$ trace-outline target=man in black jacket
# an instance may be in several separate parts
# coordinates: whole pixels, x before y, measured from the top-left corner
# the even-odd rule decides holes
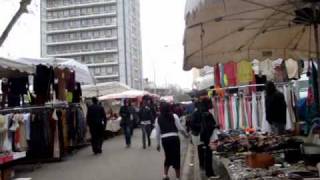
[[[94,154],[98,154],[102,153],[102,146],[104,138],[104,131],[106,126],[107,120],[106,115],[104,109],[101,105],[98,104],[98,100],[95,96],[94,98],[93,96],[92,101],[93,104],[88,107],[87,118],[87,123],[89,127],[91,135],[91,139],[92,149],[94,153]]]
[[[284,133],[285,129],[286,121],[286,109],[287,107],[284,96],[282,93],[277,90],[275,84],[272,82],[268,82],[266,85],[266,118],[269,123],[270,123],[272,131],[277,134],[281,134]]]

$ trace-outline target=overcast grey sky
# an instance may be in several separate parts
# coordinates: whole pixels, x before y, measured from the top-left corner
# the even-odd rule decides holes
[[[184,88],[191,88],[192,77],[191,72],[185,72],[182,70],[183,54],[183,44],[182,46],[184,27],[184,16],[185,0],[140,0],[141,4],[141,24],[142,36],[143,58],[143,67],[144,77],[150,79],[151,81],[156,80],[157,84],[161,86],[164,86],[168,84],[177,84]],[[33,4],[31,6],[31,13],[23,15],[10,34],[8,38],[0,49],[0,56],[23,57],[40,57],[40,21],[39,4],[40,0],[33,0]],[[1,7],[0,16],[0,31],[1,33],[19,6],[19,0],[0,0]]]

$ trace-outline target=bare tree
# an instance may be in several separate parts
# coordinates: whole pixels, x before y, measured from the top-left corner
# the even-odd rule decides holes
[[[28,12],[28,8],[27,10],[28,4],[29,6],[32,0],[21,0],[19,9],[18,10],[10,21],[6,28],[2,34],[0,38],[0,47],[2,46],[4,42],[7,38],[10,32],[15,24],[21,16],[23,14]]]

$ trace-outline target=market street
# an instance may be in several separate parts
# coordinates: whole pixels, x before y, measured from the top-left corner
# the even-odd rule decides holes
[[[108,180],[114,179],[115,180],[157,180],[162,178],[163,150],[160,154],[155,148],[155,143],[153,143],[153,148],[142,150],[140,129],[136,129],[133,139],[133,143],[130,149],[125,148],[123,135],[104,141],[103,154],[101,155],[94,156],[91,151],[91,147],[88,147],[81,150],[68,158],[63,162],[44,164],[38,169],[32,172],[29,167],[19,167],[18,176],[22,178],[30,177],[33,180]],[[24,170],[28,168],[28,172]],[[172,175],[174,174],[172,170]]]

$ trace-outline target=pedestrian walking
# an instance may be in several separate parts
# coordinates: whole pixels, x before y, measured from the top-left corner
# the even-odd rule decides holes
[[[139,117],[142,131],[142,139],[143,149],[147,148],[146,147],[146,140],[148,143],[148,147],[152,146],[151,145],[151,142],[150,135],[152,131],[154,122],[156,117],[156,113],[153,107],[152,106],[151,107],[152,103],[149,96],[144,96],[142,102],[139,113]]]
[[[162,146],[164,150],[165,155],[164,170],[164,175],[163,179],[165,180],[169,180],[168,173],[171,166],[175,169],[177,179],[180,179],[180,161],[181,157],[180,152],[180,141],[178,133],[179,131],[182,132],[186,137],[187,135],[179,120],[178,116],[170,111],[170,106],[168,103],[162,102],[160,108],[160,114],[155,123],[156,132],[157,136],[157,140],[158,144],[157,148],[160,152],[160,141],[162,142]]]
[[[128,102],[128,107],[130,115],[130,123],[131,121],[130,132],[131,136],[133,136],[135,127],[137,120],[137,113],[135,107],[134,108],[131,101]]]
[[[125,140],[127,148],[129,148],[131,145],[131,139],[132,131],[131,133],[132,125],[131,114],[130,112],[129,103],[127,99],[125,99],[123,103],[123,105],[120,109],[119,113],[121,117],[121,120],[120,125],[123,130],[123,132],[125,136]]]
[[[102,153],[102,146],[104,138],[104,131],[107,123],[107,119],[105,111],[103,107],[98,103],[98,99],[95,97],[93,97],[92,100],[92,106],[91,104],[88,108],[87,115],[87,123],[89,127],[91,135],[91,141],[92,149],[94,154],[98,154]]]

